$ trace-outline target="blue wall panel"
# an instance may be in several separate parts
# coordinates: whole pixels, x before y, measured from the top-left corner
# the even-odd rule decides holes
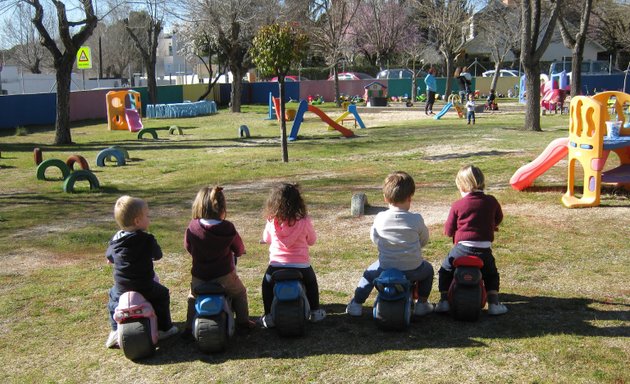
[[[0,96],[0,129],[13,128],[17,126],[40,125],[54,125],[56,117],[56,94],[52,93],[42,93],[40,94],[12,95]]]

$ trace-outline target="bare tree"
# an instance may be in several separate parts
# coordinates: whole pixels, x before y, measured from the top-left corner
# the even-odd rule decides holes
[[[361,0],[349,1],[316,0],[312,2],[310,18],[310,36],[313,48],[321,54],[325,59],[327,65],[332,69],[334,77],[335,98],[337,106],[341,105],[339,88],[338,71],[337,65],[344,57],[343,53],[347,48],[351,41],[349,33],[350,25],[358,10]]]
[[[134,42],[143,59],[147,76],[148,91],[150,103],[157,104],[157,87],[156,70],[158,39],[163,27],[165,7],[164,0],[145,0],[146,9],[141,12],[132,12],[128,18],[124,19],[125,28]]]
[[[181,16],[186,20],[195,22],[216,41],[222,55],[226,58],[228,66],[233,78],[232,82],[230,107],[232,112],[241,112],[242,79],[252,64],[249,50],[254,36],[259,27],[265,23],[275,19],[278,15],[277,10],[271,7],[277,6],[277,2],[268,0],[188,0],[186,10],[186,14]]]
[[[572,49],[572,65],[571,88],[571,96],[573,96],[581,94],[581,65],[583,60],[584,48],[588,30],[593,0],[573,0],[575,6],[564,7],[563,13],[559,18],[559,25],[564,45],[568,48]],[[572,25],[571,20],[579,19],[579,26],[577,29]]]
[[[471,21],[472,7],[468,0],[454,0],[450,1],[434,0],[410,0],[417,12],[418,22],[421,30],[426,31],[426,41],[437,49],[443,57],[446,65],[446,95],[450,95],[451,91],[451,82],[455,60],[462,50],[469,37]]]
[[[212,91],[214,86],[219,81],[219,76],[214,76],[214,71],[212,65],[212,60],[215,56],[218,67],[217,73],[224,73],[227,69],[225,62],[225,57],[221,57],[221,52],[217,42],[212,35],[208,33],[205,29],[201,28],[193,22],[187,22],[178,27],[177,32],[178,37],[182,42],[177,50],[188,60],[197,59],[202,62],[209,75],[209,82],[206,90],[198,99],[198,101],[204,100]]]
[[[414,22],[409,16],[409,8],[401,2],[382,0],[363,0],[351,24],[350,32],[359,51],[367,58],[370,63],[383,69],[391,59],[409,45],[408,32]]]
[[[541,131],[540,120],[540,60],[549,45],[555,29],[560,10],[561,0],[553,0],[543,5],[542,0],[522,0],[521,7],[521,60],[526,78],[526,101],[525,128],[534,131]]]
[[[520,12],[520,7],[507,5],[496,0],[491,0],[487,6],[475,16],[479,22],[478,26],[483,35],[485,43],[490,47],[490,57],[494,64],[495,73],[490,86],[491,89],[496,89],[498,78],[507,54],[513,51],[515,47],[520,46],[521,30],[520,25],[521,21]]]
[[[55,145],[72,144],[69,121],[70,115],[70,90],[72,69],[76,59],[76,54],[81,46],[93,32],[98,22],[91,0],[81,0],[75,8],[75,12],[80,12],[83,18],[77,21],[69,20],[66,10],[66,3],[71,3],[57,0],[50,0],[56,12],[56,33],[58,40],[53,37],[52,30],[47,27],[45,15],[46,11],[40,0],[23,0],[23,3],[30,5],[34,10],[32,21],[39,34],[41,44],[49,51],[53,58],[53,62],[56,73],[57,94],[56,100]],[[72,30],[77,32],[72,34]]]
[[[627,3],[623,3],[612,0],[599,0],[594,5],[592,10],[591,25],[588,32],[591,37],[602,44],[613,57],[613,61],[618,68],[626,68],[626,62],[619,62],[623,52],[630,52],[630,7]]]
[[[42,73],[42,66],[48,66],[52,67],[52,60],[46,48],[39,43],[39,34],[31,20],[34,16],[34,9],[19,2],[14,8],[9,20],[7,20],[2,30],[2,34],[5,44],[12,46],[9,57],[22,67],[35,74]],[[46,17],[43,22],[47,30],[51,31],[54,27],[54,20],[50,17]]]

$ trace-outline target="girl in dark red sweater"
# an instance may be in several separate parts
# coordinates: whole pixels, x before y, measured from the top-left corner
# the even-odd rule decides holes
[[[446,312],[450,309],[447,299],[448,290],[453,279],[453,261],[460,257],[470,255],[479,257],[484,264],[481,270],[488,297],[488,314],[493,315],[500,315],[507,312],[507,308],[499,302],[498,294],[500,281],[491,247],[495,232],[503,219],[503,215],[500,204],[493,196],[484,194],[485,183],[482,171],[473,165],[467,165],[460,169],[456,178],[456,183],[462,198],[453,203],[446,221],[444,229],[446,235],[453,238],[454,246],[440,267],[438,286],[441,293],[441,298],[434,312]]]
[[[221,284],[232,301],[232,306],[236,315],[236,327],[248,329],[254,327],[255,323],[249,319],[247,292],[235,269],[235,258],[245,254],[245,249],[243,241],[232,223],[226,220],[226,204],[222,187],[217,187],[211,188],[206,186],[199,191],[192,205],[192,219],[185,233],[184,245],[186,249],[192,256],[192,275],[191,288],[188,298],[188,306],[185,336],[191,335],[192,323],[195,313],[195,301],[194,288],[206,282],[215,282]]]

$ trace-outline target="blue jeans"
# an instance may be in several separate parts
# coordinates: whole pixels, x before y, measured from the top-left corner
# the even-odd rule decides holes
[[[464,246],[460,244],[456,244],[451,250],[445,260],[444,260],[438,273],[438,287],[440,292],[444,292],[448,291],[454,276],[453,263],[455,259],[465,256],[475,256],[480,258],[484,264],[481,271],[485,286],[487,291],[499,291],[500,277],[496,265],[495,259],[490,248],[477,248]]]
[[[420,297],[428,297],[432,286],[434,273],[433,268],[426,260],[423,260],[420,266],[414,270],[402,271],[409,280],[418,283],[418,293]],[[361,304],[365,302],[369,296],[374,286],[373,282],[381,273],[384,269],[380,267],[379,261],[377,260],[366,269],[355,290],[353,302]]]
[[[471,119],[474,124],[475,122],[475,112],[473,111],[468,111],[467,116],[468,123],[472,122],[471,121]]]

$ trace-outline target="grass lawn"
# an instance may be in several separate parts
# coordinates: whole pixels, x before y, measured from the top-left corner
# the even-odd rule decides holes
[[[327,127],[311,113],[306,114],[299,140],[289,144],[289,164],[281,161],[278,122],[266,120],[267,106],[255,106],[234,115],[222,109],[218,115],[178,120],[144,120],[145,126],[158,128],[159,139],[136,140],[135,133],[108,130],[103,122],[72,127],[73,146],[52,146],[54,132],[50,129],[21,129],[19,135],[0,131],[0,383],[91,382],[195,383],[199,382],[290,383],[312,382],[391,383],[409,382],[514,383],[630,383],[630,290],[627,285],[630,274],[630,194],[607,187],[599,207],[569,210],[559,201],[566,188],[566,160],[549,169],[526,193],[512,190],[508,179],[522,165],[536,158],[553,138],[568,136],[568,116],[542,116],[543,133],[524,130],[522,109],[515,105],[510,113],[479,113],[476,126],[468,126],[451,112],[439,121],[405,111],[361,115],[368,128],[349,140]],[[259,329],[233,340],[226,353],[205,356],[177,336],[160,343],[156,356],[134,364],[119,351],[103,347],[109,328],[106,311],[107,291],[112,284],[111,268],[103,258],[107,242],[117,229],[113,217],[113,202],[124,193],[147,199],[152,214],[151,232],[155,234],[166,256],[154,268],[170,291],[173,321],[183,329],[191,261],[183,246],[183,235],[189,220],[192,200],[200,186],[223,184],[228,204],[228,219],[234,222],[246,244],[247,253],[238,264],[239,273],[248,289],[251,316],[262,315],[260,283],[268,261],[267,247],[258,243],[265,223],[260,211],[272,183],[287,180],[301,183],[319,240],[311,249],[312,264],[318,276],[322,303],[329,316],[321,323],[309,325],[305,338],[281,339],[274,330]],[[452,244],[441,232],[451,203],[459,197],[453,180],[461,164],[476,163],[486,174],[487,192],[499,198],[506,217],[495,238],[494,251],[501,277],[501,297],[510,313],[496,318],[483,313],[478,323],[463,323],[435,313],[414,322],[408,332],[394,333],[378,331],[369,313],[375,294],[367,301],[362,318],[347,318],[344,309],[364,268],[376,259],[376,249],[368,237],[375,212],[384,206],[380,189],[383,178],[394,169],[408,171],[418,184],[411,210],[422,213],[432,235],[424,254],[436,270]],[[33,148],[41,147],[44,159],[65,159],[74,154],[84,155],[101,184],[99,192],[89,192],[86,182],[76,183],[77,194],[63,193],[60,171],[49,169],[46,181],[36,180]],[[132,159],[124,166],[96,167],[96,153],[112,144],[126,148]],[[350,216],[351,195],[366,192],[370,206],[363,218]],[[238,138],[238,126],[247,124],[252,137]],[[184,135],[168,135],[170,125],[179,125]],[[430,300],[438,301],[437,280]]]

